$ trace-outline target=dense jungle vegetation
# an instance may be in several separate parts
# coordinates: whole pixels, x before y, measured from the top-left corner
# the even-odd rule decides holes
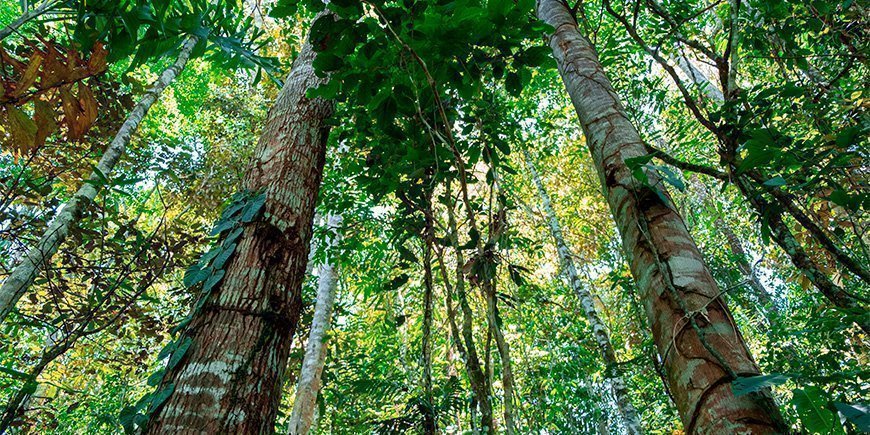
[[[870,432],[870,71],[868,39],[870,4],[861,0],[29,0],[0,1],[0,433],[427,434],[853,434]]]

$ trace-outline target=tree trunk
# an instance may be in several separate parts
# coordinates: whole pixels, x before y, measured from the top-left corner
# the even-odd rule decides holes
[[[434,304],[433,299],[434,288],[432,267],[433,241],[433,222],[431,213],[427,211],[425,215],[424,253],[423,257],[424,279],[424,301],[423,308],[424,312],[422,330],[422,346],[423,388],[426,409],[423,414],[423,432],[427,435],[434,435],[437,430],[434,402],[432,391],[432,331]],[[427,206],[431,211],[431,195],[426,195]]]
[[[632,435],[643,434],[640,416],[630,400],[630,393],[625,383],[605,324],[600,318],[595,305],[593,296],[580,279],[573,260],[573,254],[570,250],[565,240],[557,217],[552,207],[550,198],[528,151],[523,149],[524,154],[529,171],[536,187],[546,216],[551,235],[555,242],[563,270],[572,289],[580,301],[606,367],[606,375],[611,382],[617,405],[622,416],[626,432]]]
[[[490,379],[484,365],[482,364],[474,342],[473,333],[473,314],[467,296],[464,275],[462,268],[465,262],[460,246],[456,219],[452,204],[447,207],[448,217],[448,228],[450,232],[450,241],[456,253],[456,290],[462,315],[461,332],[467,353],[466,367],[476,403],[480,412],[481,432],[491,435],[496,433],[492,409]],[[452,197],[450,187],[448,183],[446,196]]]
[[[19,29],[24,24],[37,17],[42,15],[59,3],[59,0],[47,0],[38,6],[25,12],[10,24],[0,30],[0,42]]]
[[[302,308],[301,287],[304,280],[316,200],[322,175],[329,127],[326,121],[334,112],[334,103],[320,98],[308,99],[305,92],[327,83],[328,79],[316,76],[311,63],[316,55],[310,42],[305,42],[269,115],[243,186],[246,191],[265,191],[266,197],[264,217],[245,225],[241,241],[228,265],[222,282],[193,316],[183,334],[193,341],[181,362],[164,376],[164,382],[174,385],[173,392],[151,418],[145,433],[222,433],[245,434],[272,433],[293,336]],[[318,18],[331,13],[326,9]]]
[[[126,119],[99,161],[95,170],[68,202],[63,205],[38,242],[13,269],[0,288],[0,324],[4,321],[14,308],[17,302],[26,292],[35,279],[50,261],[70,232],[77,225],[88,204],[94,200],[105,178],[109,176],[118,162],[145,115],[161,94],[184,68],[193,49],[200,40],[198,36],[191,35],[184,42],[176,60],[172,65],[162,72],[159,78],[141,98]]]
[[[517,430],[514,415],[514,406],[513,402],[514,394],[514,379],[512,369],[512,363],[509,344],[504,336],[501,326],[501,321],[498,310],[495,286],[493,280],[486,280],[490,283],[484,283],[483,288],[485,294],[487,306],[487,315],[490,328],[492,335],[496,342],[496,346],[501,363],[501,373],[503,392],[505,431],[508,435],[516,434]]]
[[[321,386],[321,378],[326,356],[326,346],[324,342],[327,333],[330,327],[336,294],[337,281],[338,277],[335,268],[327,260],[318,267],[318,288],[311,328],[308,339],[297,386],[295,399],[288,427],[290,435],[306,435],[310,430],[315,419],[316,405],[318,393]],[[335,238],[327,242],[327,247],[334,247],[340,239],[339,227],[342,220],[341,215],[332,215],[328,218],[327,227],[329,232],[335,234]]]
[[[645,185],[635,179],[624,159],[643,156],[647,153],[636,129],[631,123],[602,68],[592,44],[580,33],[576,22],[565,4],[557,0],[538,0],[537,16],[556,30],[549,40],[561,75],[578,115],[608,202],[620,232],[632,273],[637,283],[676,404],[687,433],[780,433],[785,431],[785,424],[769,391],[738,397],[732,393],[731,385],[738,375],[758,375],[759,369],[751,357],[726,305],[719,297],[720,291],[682,219],[660,195],[667,196],[667,192],[654,190],[651,186],[661,186],[654,172],[648,172],[649,184]]]

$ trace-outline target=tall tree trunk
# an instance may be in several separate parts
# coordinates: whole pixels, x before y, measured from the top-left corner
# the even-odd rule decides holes
[[[158,79],[140,99],[118,131],[88,179],[79,189],[68,202],[63,205],[35,246],[19,261],[0,288],[0,323],[2,323],[14,308],[17,302],[27,291],[35,279],[51,260],[72,229],[77,226],[86,208],[95,198],[105,178],[109,176],[125,151],[127,145],[148,111],[168,85],[173,81],[184,68],[194,48],[201,38],[192,34],[184,42],[176,60],[172,65],[162,72]]]
[[[164,376],[164,383],[171,383],[175,388],[162,406],[153,413],[145,432],[150,434],[202,432],[243,434],[272,433],[293,336],[302,308],[301,287],[304,280],[316,200],[322,176],[329,125],[326,121],[334,112],[334,103],[320,98],[308,99],[306,92],[327,83],[328,79],[316,76],[312,64],[316,55],[310,42],[305,42],[268,117],[243,186],[246,191],[263,191],[266,195],[264,217],[244,225],[244,232],[233,257],[226,266],[223,280],[194,315],[184,333],[192,343],[182,360]],[[332,14],[326,9],[317,18]]]
[[[620,233],[633,276],[637,282],[675,401],[687,433],[781,433],[787,428],[769,391],[738,397],[732,393],[731,385],[738,375],[758,375],[759,369],[751,357],[726,305],[719,297],[720,291],[682,219],[666,201],[651,186],[661,186],[653,172],[649,172],[650,181],[647,186],[635,179],[624,159],[647,155],[641,138],[629,120],[600,63],[592,45],[580,32],[576,22],[566,5],[558,0],[538,0],[537,16],[556,30],[549,40],[561,75],[578,115],[608,202]]]
[[[317,397],[321,386],[321,377],[325,362],[326,354],[326,345],[324,341],[330,327],[336,294],[338,276],[334,266],[327,260],[318,267],[318,288],[311,328],[308,339],[297,386],[294,404],[288,426],[290,435],[307,435],[315,419]],[[339,229],[342,219],[340,215],[332,215],[328,217],[327,226],[329,233],[335,237],[326,243],[328,248],[334,247],[340,239]]]
[[[499,358],[501,362],[501,374],[503,393],[503,410],[505,422],[505,433],[511,435],[517,433],[513,400],[514,396],[514,387],[515,383],[513,375],[509,344],[504,336],[501,324],[501,320],[498,309],[495,284],[493,280],[485,280],[489,282],[483,285],[487,306],[487,314],[489,326],[496,343],[496,347],[499,354]]]
[[[475,400],[480,411],[481,431],[488,435],[496,434],[492,408],[490,378],[485,366],[481,361],[473,336],[473,320],[474,316],[468,301],[464,275],[462,268],[465,262],[460,246],[456,219],[452,204],[447,206],[448,220],[448,225],[450,241],[456,253],[456,265],[455,269],[456,281],[456,290],[459,301],[459,306],[462,313],[461,332],[467,353],[466,366]],[[446,194],[450,198],[452,198],[449,183]]]
[[[0,42],[17,30],[23,25],[33,19],[42,15],[61,2],[58,0],[46,0],[35,8],[26,11],[11,23],[0,30]]]
[[[427,195],[426,204],[423,255],[424,281],[424,302],[423,306],[424,312],[422,330],[422,345],[423,387],[426,405],[423,415],[423,430],[425,435],[434,435],[437,430],[434,402],[432,391],[432,331],[434,304],[433,299],[434,288],[432,266],[434,227],[431,212],[431,195]]]
[[[573,254],[565,240],[557,217],[551,205],[551,201],[529,152],[524,147],[523,151],[529,171],[536,187],[546,216],[551,236],[555,242],[563,270],[572,289],[580,301],[586,318],[590,326],[606,367],[606,375],[610,380],[619,410],[622,416],[626,432],[632,435],[643,434],[640,416],[630,400],[630,393],[624,380],[605,324],[600,318],[595,305],[593,296],[581,280],[574,263]]]

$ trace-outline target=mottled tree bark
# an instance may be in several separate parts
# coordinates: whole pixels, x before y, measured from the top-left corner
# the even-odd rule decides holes
[[[216,433],[239,434],[269,433],[273,431],[285,369],[302,305],[301,288],[305,273],[315,207],[325,159],[325,148],[329,127],[325,121],[333,114],[334,103],[320,98],[308,99],[305,92],[328,82],[315,74],[311,64],[316,55],[310,43],[305,42],[268,117],[243,186],[247,191],[265,191],[266,197],[264,217],[245,225],[244,232],[233,257],[225,268],[224,280],[211,294],[183,332],[193,343],[182,361],[165,375],[163,383],[173,383],[174,390],[165,403],[152,416],[145,433]]]
[[[537,189],[547,220],[551,236],[555,242],[563,271],[571,288],[579,299],[606,367],[606,376],[610,381],[627,434],[635,435],[643,433],[640,417],[636,409],[631,402],[630,393],[624,380],[606,326],[599,316],[592,295],[580,278],[573,260],[573,254],[564,238],[559,220],[552,207],[550,198],[528,151],[523,149],[524,156],[533,181]]]
[[[335,267],[327,260],[318,267],[318,287],[312,323],[298,380],[295,399],[288,426],[290,435],[307,435],[314,423],[317,398],[321,385],[321,377],[326,357],[326,335],[329,330],[335,301],[338,276]],[[327,242],[327,248],[334,247],[340,239],[339,227],[342,220],[341,215],[330,215],[327,221],[327,230],[335,236]]]
[[[715,434],[724,433],[782,433],[785,429],[785,424],[769,391],[738,397],[732,393],[731,384],[737,376],[758,374],[759,370],[748,351],[727,307],[720,297],[720,291],[682,219],[670,205],[651,186],[661,186],[655,173],[649,171],[650,185],[640,184],[624,161],[629,158],[645,156],[647,152],[635,128],[630,122],[600,63],[592,45],[580,32],[576,22],[565,4],[557,0],[538,0],[537,16],[556,30],[549,39],[560,73],[576,110],[614,218],[620,232],[632,273],[636,280],[676,404],[687,433]]]
[[[145,115],[162,93],[184,68],[196,44],[200,41],[200,37],[191,35],[185,41],[181,48],[176,61],[163,72],[149,90],[143,95],[127,117],[86,182],[78,190],[69,201],[65,203],[46,229],[44,234],[33,248],[29,250],[12,271],[0,288],[0,323],[2,323],[14,308],[17,302],[26,292],[35,279],[51,260],[72,229],[76,227],[88,204],[92,202],[104,182],[104,178],[109,176],[124,153],[129,142]]]

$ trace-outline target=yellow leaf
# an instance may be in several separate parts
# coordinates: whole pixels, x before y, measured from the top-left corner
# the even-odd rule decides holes
[[[30,151],[34,145],[37,128],[35,123],[29,116],[19,109],[13,106],[6,106],[6,110],[9,130],[12,142],[10,150],[15,157],[24,155]]]

